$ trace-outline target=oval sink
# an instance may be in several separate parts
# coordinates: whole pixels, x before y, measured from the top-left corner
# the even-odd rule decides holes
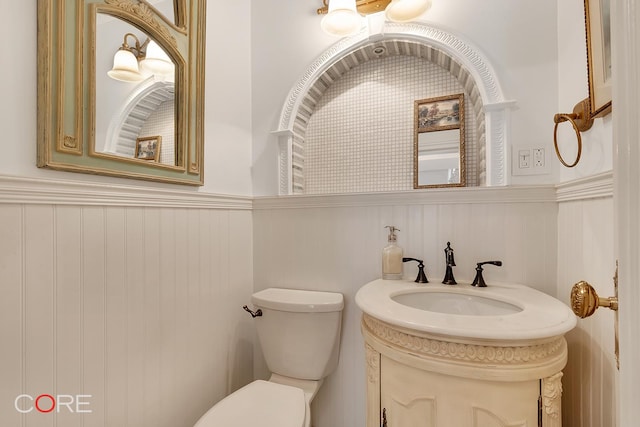
[[[468,284],[448,285],[436,283],[418,284],[411,281],[378,279],[367,284],[358,290],[355,300],[360,309],[365,313],[379,320],[395,326],[449,337],[513,341],[545,339],[562,335],[576,326],[576,317],[567,305],[555,298],[535,289],[522,285],[493,283],[485,288],[476,288]]]
[[[409,307],[432,312],[470,316],[492,316],[514,314],[522,311],[522,308],[516,305],[496,299],[475,295],[461,293],[445,292],[413,292],[398,294],[391,297],[393,301]]]

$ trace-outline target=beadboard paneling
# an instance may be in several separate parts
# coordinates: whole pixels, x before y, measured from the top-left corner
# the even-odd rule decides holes
[[[0,425],[33,426],[190,427],[211,405],[253,378],[253,325],[240,306],[248,302],[253,291],[251,210],[241,209],[123,206],[111,205],[29,204],[0,200],[0,274],[3,292],[0,302],[2,345],[0,349]],[[13,407],[16,397],[23,393],[35,396],[42,394],[91,394],[88,414],[70,413],[65,406],[46,415],[35,411],[22,415]]]
[[[616,425],[617,389],[617,373],[614,354],[614,312],[600,308],[593,316],[578,321],[577,327],[566,335],[569,348],[569,360],[564,372],[563,427],[599,427]],[[578,280],[585,280],[592,284],[600,296],[606,297],[614,294],[613,281],[615,270],[613,199],[609,197],[600,197],[559,203],[558,222],[558,298],[569,305],[571,288]]]
[[[251,199],[184,195],[174,200],[174,195],[160,191],[144,198],[145,189],[120,188],[110,189],[65,183],[49,186],[46,182],[0,178],[0,278],[4,295],[0,300],[1,361],[0,424],[32,426],[192,426],[200,415],[222,397],[253,379],[253,365],[259,379],[269,376],[254,338],[254,323],[239,307],[249,302],[251,292],[271,286],[332,290],[345,294],[341,356],[337,371],[327,379],[314,403],[314,427],[364,425],[364,351],[359,327],[360,313],[353,301],[359,287],[380,275],[380,250],[386,243],[384,225],[393,224],[400,228],[400,242],[408,256],[424,257],[430,281],[440,281],[444,273],[444,246],[449,239],[457,254],[455,274],[458,281],[472,280],[476,261],[499,258],[505,267],[485,269],[487,280],[519,282],[534,286],[568,303],[568,290],[577,279],[592,281],[602,295],[609,295],[613,264],[611,174],[575,184],[551,186],[374,194]],[[569,427],[615,425],[615,370],[612,359],[611,314],[601,309],[593,318],[583,320],[568,337],[570,358],[563,382],[565,390],[563,415]],[[19,393],[91,394],[91,414],[18,414],[12,403]],[[407,265],[407,276],[415,275],[416,265]]]
[[[318,427],[343,426],[361,426],[365,424],[365,384],[363,340],[360,331],[361,312],[354,303],[355,292],[364,284],[381,276],[381,250],[386,244],[386,225],[395,225],[400,229],[398,242],[406,256],[424,259],[429,281],[441,282],[445,272],[444,250],[447,241],[451,241],[457,265],[454,269],[456,280],[468,283],[474,278],[476,262],[497,259],[505,261],[502,268],[486,267],[485,277],[489,285],[494,281],[507,281],[527,284],[555,296],[557,265],[557,204],[552,191],[552,198],[546,197],[548,189],[525,189],[543,196],[539,202],[518,201],[520,189],[513,189],[481,191],[490,201],[482,201],[480,196],[465,198],[466,192],[419,194],[405,202],[374,204],[372,200],[385,198],[380,195],[372,195],[326,198],[325,206],[313,206],[321,199],[313,197],[292,197],[285,200],[261,199],[254,200],[254,265],[256,290],[276,286],[341,292],[345,298],[340,362],[336,371],[326,380],[313,404],[313,426]],[[256,372],[258,377],[267,378],[268,373],[256,346]],[[405,276],[413,278],[417,272],[416,263],[406,263]],[[433,203],[428,197],[437,197],[438,201]],[[391,200],[400,196],[389,194]]]

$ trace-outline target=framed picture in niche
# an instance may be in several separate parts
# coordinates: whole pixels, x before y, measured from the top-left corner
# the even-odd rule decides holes
[[[418,132],[424,132],[434,130],[443,130],[459,128],[461,119],[460,108],[462,97],[459,95],[453,95],[421,100],[416,102],[416,115]]]
[[[587,53],[590,112],[591,117],[601,117],[610,113],[612,108],[612,98],[611,75],[612,71],[611,52],[611,37],[610,0],[584,0],[585,20]]]
[[[143,160],[156,161],[156,163],[159,159],[160,149],[162,138],[161,136],[150,136],[148,137],[140,137],[136,139],[135,156],[134,154],[135,159]]]

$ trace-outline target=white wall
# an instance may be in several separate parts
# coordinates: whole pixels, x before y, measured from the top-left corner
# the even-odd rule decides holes
[[[558,74],[557,49],[557,2],[520,3],[507,0],[495,0],[479,2],[468,0],[434,1],[432,9],[425,15],[425,19],[456,34],[479,48],[489,58],[497,73],[507,99],[518,101],[512,115],[511,141],[515,144],[526,145],[541,144],[553,154],[553,114],[557,112]],[[321,17],[315,14],[315,8],[320,5],[282,0],[271,2],[256,2],[252,5],[253,27],[252,49],[253,113],[253,173],[254,195],[277,195],[277,138],[269,133],[277,128],[279,115],[288,94],[315,59],[338,40],[325,34],[318,27]],[[555,182],[555,174],[527,178],[513,177],[513,184]]]
[[[207,53],[205,99],[205,186],[198,188],[37,169],[36,165],[36,51],[36,1],[0,1],[6,20],[0,31],[2,57],[11,58],[11,66],[4,67],[0,84],[0,128],[2,132],[0,168],[0,285],[4,293],[0,303],[0,425],[49,426],[191,426],[212,404],[252,379],[253,328],[241,305],[248,303],[253,286],[251,201],[241,197],[221,198],[213,194],[251,195],[251,104],[249,0],[210,4],[207,11]],[[91,394],[91,414],[77,415],[62,411],[59,415],[31,413],[22,417],[13,406],[15,397],[21,394]]]
[[[589,427],[616,426],[617,390],[617,372],[614,351],[614,312],[603,308],[588,319],[579,319],[576,328],[567,334],[569,358],[563,381],[563,427]],[[585,280],[592,284],[601,297],[614,296],[613,281],[615,267],[613,199],[610,195],[586,200],[569,200],[559,203],[558,226],[558,298],[570,305],[571,286],[578,281]]]
[[[584,4],[583,0],[557,1],[558,13],[558,75],[557,112],[570,113],[578,102],[589,96],[585,37]],[[589,176],[612,169],[612,115],[596,119],[592,128],[582,134],[583,144],[583,150],[581,159],[578,165],[574,168],[569,169],[562,166],[557,166],[560,170],[558,182],[564,182]],[[560,125],[558,129],[558,139],[561,152],[568,163],[572,163],[576,155],[577,146],[576,135],[570,123],[566,122]]]
[[[183,207],[142,208],[141,205],[156,206],[144,197],[144,190],[136,192],[142,200],[138,206],[60,206],[54,199],[68,197],[59,193],[41,207],[37,198],[30,201],[9,202],[7,194],[14,184],[3,180],[4,194],[0,197],[0,268],[3,288],[12,295],[2,300],[3,336],[15,347],[4,347],[1,360],[19,360],[27,347],[20,370],[12,363],[2,365],[1,378],[10,378],[1,388],[4,403],[16,392],[6,385],[24,381],[35,391],[55,383],[105,385],[105,296],[93,287],[95,273],[105,269],[105,251],[123,247],[123,225],[144,224],[140,241],[129,241],[127,251],[137,253],[141,242],[150,242],[142,253],[166,268],[154,242],[179,236],[184,225],[156,235],[158,218],[198,217],[198,227],[188,232],[213,236],[200,241],[208,253],[192,271],[216,275],[210,307],[236,306],[252,291],[246,275],[255,256],[254,290],[269,286],[294,286],[343,291],[347,297],[343,352],[337,373],[323,387],[315,405],[317,426],[362,426],[364,416],[364,366],[358,313],[352,298],[359,286],[378,276],[379,250],[385,242],[381,227],[391,220],[402,230],[401,242],[409,253],[426,257],[429,278],[438,279],[443,273],[443,242],[450,238],[456,251],[456,278],[470,280],[474,262],[480,258],[504,257],[505,266],[486,276],[543,286],[543,290],[563,296],[574,277],[570,270],[598,268],[596,281],[611,275],[610,262],[598,262],[610,243],[605,242],[601,251],[583,252],[582,257],[566,261],[558,253],[602,238],[593,219],[608,215],[607,201],[560,206],[559,224],[571,223],[576,214],[586,219],[587,227],[560,235],[561,243],[556,242],[558,206],[548,200],[418,203],[393,198],[343,206],[292,208],[259,200],[253,220],[229,207],[210,213],[211,207],[183,211]],[[14,59],[14,65],[3,70],[0,127],[3,130],[0,170],[4,175],[105,183],[132,183],[142,189],[169,188],[185,193],[277,194],[277,139],[268,133],[276,128],[279,114],[288,93],[315,58],[336,41],[321,32],[313,2],[238,0],[233,2],[208,2],[206,108],[205,108],[205,186],[200,189],[36,169],[36,3],[0,0],[6,17],[0,36],[20,43],[2,43],[1,53]],[[512,116],[512,141],[529,145],[543,141],[552,159],[552,115],[558,111],[568,111],[586,95],[582,0],[523,4],[512,0],[437,0],[427,18],[472,41],[492,60],[507,98],[518,101]],[[211,380],[211,395],[161,413],[188,426],[208,404],[249,379],[252,351],[247,346],[236,359],[234,340],[201,361],[180,359],[189,372],[181,385],[185,393],[206,388],[192,387],[199,380]],[[157,353],[145,345],[136,348],[141,319],[153,338],[179,339],[176,332],[204,336],[208,330],[189,330],[189,319],[213,315],[202,305],[193,314],[184,307],[191,303],[198,306],[193,294],[181,294],[182,308],[170,315],[182,319],[177,329],[167,334],[157,326],[157,299],[146,312],[137,312],[142,292],[155,292],[157,288],[110,288],[132,316],[120,325],[131,334],[132,349],[142,353],[125,353],[120,361],[106,365],[109,370],[129,363],[136,376],[141,374],[140,355],[147,353],[172,366],[177,353]],[[571,180],[610,169],[611,119],[596,120],[596,126],[586,136],[582,163],[575,170],[561,170],[556,162],[554,175],[519,180],[523,183]],[[609,419],[603,408],[611,402],[598,395],[584,396],[572,408],[599,402],[602,419]],[[233,253],[233,262],[212,272],[203,267],[209,260],[215,265],[219,256]],[[230,321],[238,325],[240,336],[246,337],[247,318],[225,317],[225,331]],[[77,369],[63,364],[65,348],[73,348],[73,362],[85,361]],[[132,403],[125,411],[133,422],[146,415]],[[125,407],[121,399],[105,419],[119,419]],[[603,371],[585,369],[578,374],[607,381]],[[131,383],[131,396],[137,389],[153,389],[154,382]],[[40,321],[58,335],[51,337],[31,326]],[[82,329],[61,330],[81,317],[88,322]],[[15,425],[15,413],[2,411],[2,424]],[[145,394],[145,404],[158,409],[153,390]],[[230,339],[220,329],[211,328],[212,338],[224,341]],[[598,363],[609,363],[610,357],[594,353]],[[255,250],[244,232],[254,230]],[[238,373],[232,380],[221,377],[222,372]],[[160,403],[171,400],[171,393],[162,393]],[[140,271],[131,269],[132,284]],[[169,382],[181,374],[169,372]],[[579,395],[569,383],[569,395]],[[85,280],[77,279],[83,265]],[[94,419],[85,418],[85,425],[94,425]],[[28,300],[29,311],[20,312]],[[53,312],[68,307],[68,313]]]
[[[0,34],[6,42],[0,48],[3,57],[11,58],[12,67],[5,67],[0,82],[0,90],[3,95],[0,104],[0,127],[3,131],[2,152],[0,159],[0,171],[7,175],[108,183],[131,184],[156,188],[174,188],[182,191],[245,195],[251,195],[251,92],[250,11],[250,0],[239,0],[232,2],[209,2],[207,10],[205,109],[205,165],[204,169],[205,185],[197,189],[189,187],[89,175],[83,175],[36,168],[36,114],[37,98],[36,89],[37,73],[36,69],[37,47],[36,0],[17,2],[1,0],[4,16],[10,16],[0,30]]]
[[[365,366],[364,345],[360,329],[361,312],[353,302],[357,290],[370,281],[381,277],[381,251],[387,243],[385,225],[396,225],[400,230],[398,244],[403,247],[405,256],[424,259],[428,278],[432,282],[442,282],[445,272],[444,249],[448,240],[455,251],[454,275],[462,287],[474,280],[476,262],[499,259],[504,262],[503,267],[488,267],[485,271],[485,278],[490,287],[492,281],[506,281],[530,285],[550,294],[555,294],[556,268],[556,227],[557,209],[554,187],[526,189],[479,189],[455,191],[408,192],[382,196],[368,195],[312,197],[308,196],[257,199],[254,203],[254,277],[256,290],[272,287],[282,287],[341,292],[345,298],[340,361],[336,371],[326,380],[312,406],[314,427],[345,426],[363,426],[365,422]],[[258,348],[256,354],[256,376],[269,378]],[[416,263],[406,263],[405,276],[413,280],[417,273]]]
[[[298,210],[284,209],[276,203],[258,200],[254,217],[255,289],[280,285],[342,291],[350,302],[358,288],[379,275],[378,252],[383,245],[384,233],[375,231],[390,220],[406,223],[395,225],[409,233],[400,235],[410,240],[403,246],[411,252],[416,252],[442,271],[432,274],[437,279],[443,271],[439,263],[443,240],[451,239],[456,249],[457,276],[468,270],[483,251],[508,247],[513,258],[496,274],[512,275],[509,280],[519,280],[537,287],[545,283],[544,290],[568,303],[569,288],[579,279],[607,282],[612,273],[612,236],[599,221],[612,221],[611,194],[591,196],[592,188],[573,200],[564,199],[556,206],[548,225],[554,232],[551,242],[519,237],[512,241],[505,231],[511,226],[494,220],[501,217],[504,204],[488,204],[477,213],[463,206],[440,203],[432,209],[446,211],[459,221],[441,223],[448,215],[434,217],[429,214],[431,207],[421,206],[420,201],[408,207],[389,194],[364,206],[343,205],[342,199],[292,199],[291,205],[300,205]],[[514,184],[566,182],[612,170],[612,142],[611,116],[596,120],[593,129],[585,133],[582,162],[574,169],[562,168],[553,149],[553,114],[572,111],[574,105],[589,94],[587,88],[583,0],[529,3],[495,0],[481,3],[462,0],[435,2],[426,18],[471,41],[489,57],[502,83],[506,98],[517,100],[517,108],[512,112],[511,142],[518,145],[541,144],[547,149],[547,161],[552,163],[552,174],[540,177],[512,177]],[[253,178],[255,195],[277,194],[276,138],[268,134],[276,128],[283,101],[312,61],[334,42],[318,29],[318,18],[306,4],[287,4],[287,7],[274,7],[274,3],[253,5]],[[607,338],[610,316],[582,322],[569,338],[570,363],[565,384],[564,425],[576,427],[614,425],[615,371],[611,366],[611,343]],[[363,374],[358,360],[363,358],[358,322],[359,312],[353,305],[346,304],[343,352],[338,370],[323,388],[314,407],[316,425],[363,425]],[[544,273],[529,270],[533,265],[529,253],[550,254],[553,271]],[[568,123],[560,127],[559,142],[576,143]],[[474,234],[474,226],[488,234],[486,244]],[[273,253],[274,247],[292,248],[284,253]],[[518,242],[528,249],[509,247],[510,242]],[[514,217],[526,222],[526,214],[521,211]],[[277,28],[271,26],[270,19],[279,19]],[[540,235],[549,236],[547,228]]]
[[[612,311],[601,309],[588,319],[579,320],[576,329],[567,335],[569,350],[569,360],[563,381],[565,392],[563,399],[563,425],[570,427],[616,426],[617,390],[617,370],[615,366],[613,343],[614,325]],[[585,280],[592,284],[600,295],[605,297],[613,295],[613,277],[615,270],[614,223],[612,180],[610,176],[604,180],[609,189],[607,193],[588,200],[564,200],[559,204],[558,223],[558,264],[557,297],[568,304],[571,287],[579,280]],[[588,97],[587,63],[585,42],[584,5],[582,0],[557,1],[558,13],[558,112],[571,112],[575,104]],[[582,134],[583,148],[581,160],[575,168],[560,167],[558,182],[571,182],[589,187],[591,182],[601,182],[601,177],[613,168],[613,143],[612,114],[604,118],[596,119],[592,129]],[[562,152],[570,163],[576,157],[576,136],[569,122],[559,126],[558,138]]]
[[[92,186],[0,177],[0,282],[4,294],[0,301],[0,425],[48,426],[191,427],[209,407],[253,378],[253,325],[241,307],[248,302],[253,287],[251,203],[249,199],[185,195],[179,192],[164,193],[145,188]],[[52,413],[18,413],[14,401],[20,395],[88,395],[85,414],[73,413],[61,406]],[[23,398],[18,407],[27,411],[33,402]],[[52,403],[45,398],[41,408],[49,408]]]

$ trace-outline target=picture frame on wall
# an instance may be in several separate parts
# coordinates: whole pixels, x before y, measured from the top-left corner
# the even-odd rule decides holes
[[[159,159],[160,149],[162,138],[161,136],[151,136],[147,137],[140,137],[136,139],[135,156],[134,154],[135,159],[150,161],[158,161]]]
[[[610,0],[584,0],[586,36],[588,71],[590,117],[602,117],[610,113],[612,108],[612,97],[611,74],[612,70],[611,59],[611,35]]]

